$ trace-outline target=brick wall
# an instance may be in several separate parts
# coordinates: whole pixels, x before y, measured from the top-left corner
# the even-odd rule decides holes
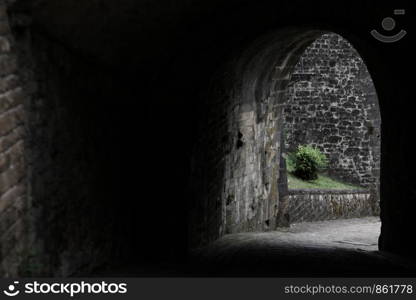
[[[114,201],[119,179],[117,170],[119,162],[118,147],[115,125],[118,109],[106,110],[114,99],[128,99],[122,88],[118,87],[119,81],[113,78],[111,70],[102,67],[80,55],[76,55],[64,45],[46,36],[32,31],[30,18],[25,11],[9,11],[10,23],[9,35],[13,34],[13,56],[9,56],[0,72],[5,72],[8,63],[13,69],[0,80],[1,87],[5,89],[1,104],[0,129],[1,157],[5,157],[8,168],[1,166],[2,174],[0,191],[5,190],[0,207],[4,211],[0,230],[15,226],[16,230],[9,230],[10,238],[2,238],[0,243],[4,247],[3,270],[24,276],[67,276],[90,270],[111,257],[119,256],[121,247],[129,248],[131,241],[123,238],[131,228],[127,228],[129,210]],[[9,261],[7,257],[8,252],[19,258],[15,263]],[[22,218],[27,222],[24,234],[19,226]],[[14,247],[22,247],[21,253],[15,252]],[[22,201],[27,198],[31,202],[24,205]],[[23,170],[23,156],[27,167]],[[23,110],[25,127],[23,131]],[[26,180],[29,187],[25,191]],[[120,218],[119,222],[115,221],[116,216]]]
[[[11,32],[5,3],[0,0],[0,238],[0,276],[16,276],[20,265],[26,254],[26,250],[31,242],[29,238],[29,200],[26,194],[27,189],[26,182],[26,164],[24,151],[25,147],[25,114],[23,105],[25,100],[25,94],[20,82],[17,70],[17,59],[15,53],[15,45]]]
[[[289,206],[287,212],[290,223],[328,220],[343,218],[355,218],[373,215],[375,210],[374,205],[378,205],[371,201],[371,196],[369,192],[357,190],[345,191],[309,190],[291,190],[289,193]]]
[[[22,275],[43,275],[68,276],[76,273],[90,270],[100,264],[114,253],[115,244],[120,245],[125,229],[120,221],[117,225],[114,219],[123,214],[120,202],[114,202],[116,187],[119,183],[117,168],[118,160],[116,137],[115,117],[117,109],[104,111],[100,107],[108,107],[110,101],[124,96],[116,87],[117,83],[106,70],[97,70],[95,65],[74,54],[62,45],[41,35],[28,32],[28,36],[22,35],[18,37],[20,66],[19,72],[26,89],[31,91],[30,96],[25,104],[28,128],[26,156],[29,166],[28,178],[31,187],[30,194],[33,203],[37,208],[33,224],[37,234],[37,245],[32,255],[22,268]],[[129,241],[123,241],[128,248]]]

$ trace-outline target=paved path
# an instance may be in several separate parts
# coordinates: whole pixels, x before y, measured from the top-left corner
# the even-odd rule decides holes
[[[396,277],[409,276],[416,277],[416,264],[400,257],[378,251],[377,241],[380,233],[380,222],[377,217],[292,224],[291,228],[268,232],[231,234],[225,236],[207,247],[198,250],[192,253],[188,263],[173,262],[169,264],[161,262],[150,263],[146,266],[131,264],[127,266],[118,266],[107,271],[97,272],[96,276],[221,276],[260,276],[309,277],[317,276],[322,277],[368,277],[391,276]]]
[[[377,217],[292,224],[290,228],[271,232],[231,234],[223,237],[208,247],[199,250],[194,253],[195,264],[199,270],[203,269],[206,275],[257,276],[383,276],[414,274],[415,269],[408,262],[393,256],[377,251],[381,223]]]
[[[378,250],[378,238],[380,234],[381,223],[378,217],[368,217],[366,218],[360,218],[352,219],[302,223],[292,224],[290,228],[286,230],[281,230],[268,233],[264,233],[257,236],[259,238],[265,238],[271,242],[279,243],[306,244],[310,246],[341,248],[358,249],[372,251]]]

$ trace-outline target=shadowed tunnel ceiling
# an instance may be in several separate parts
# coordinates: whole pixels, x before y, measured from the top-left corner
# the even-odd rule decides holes
[[[182,51],[189,51],[194,48],[203,47],[212,52],[224,51],[237,41],[247,41],[263,31],[267,31],[269,26],[283,25],[288,26],[309,24],[318,19],[324,21],[342,5],[329,2],[320,3],[296,1],[290,3],[266,1],[229,1],[175,1],[171,0],[153,1],[141,1],[125,0],[115,1],[105,0],[85,1],[81,2],[68,0],[57,1],[35,0],[33,6],[33,22],[38,29],[67,44],[73,49],[111,65],[119,66],[123,63],[129,66],[144,62],[146,55],[150,55],[158,61],[151,61],[155,65],[170,57],[176,57],[178,53],[173,52],[171,48],[178,48]],[[369,8],[377,10],[366,2],[357,6],[343,5],[343,15],[337,18],[335,26],[347,24],[354,27],[368,28],[370,24],[377,24],[377,18],[365,13]],[[352,16],[357,19],[360,15],[367,17],[361,19],[362,24],[349,24]],[[280,17],[290,15],[291,22]],[[222,41],[218,44],[211,44],[216,41]]]

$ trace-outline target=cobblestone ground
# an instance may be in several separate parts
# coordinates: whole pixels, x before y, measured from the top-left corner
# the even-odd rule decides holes
[[[416,263],[403,258],[378,251],[377,241],[379,236],[381,223],[377,217],[292,224],[290,228],[269,232],[231,234],[225,236],[207,247],[198,250],[192,253],[188,263],[177,263],[155,262],[138,266],[133,264],[94,274],[100,276],[238,276],[247,276],[251,277],[264,276],[304,277],[321,276],[355,277],[364,276],[416,276]]]
[[[292,224],[289,229],[257,234],[253,237],[267,240],[271,243],[314,246],[318,247],[341,248],[374,251],[378,250],[378,238],[380,234],[381,223],[378,217],[368,217],[366,218],[358,218],[352,219],[302,223]]]
[[[195,264],[208,275],[253,276],[393,276],[416,274],[415,264],[397,257],[380,252],[377,245],[381,224],[379,219],[375,217],[293,224],[290,228],[271,232],[231,234],[220,239],[210,246],[199,250],[194,253]]]

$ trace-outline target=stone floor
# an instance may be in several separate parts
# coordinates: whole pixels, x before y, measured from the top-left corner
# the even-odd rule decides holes
[[[341,248],[374,251],[378,250],[378,238],[380,234],[381,223],[378,217],[368,217],[366,218],[360,218],[314,222],[309,222],[293,224],[287,229],[283,229],[271,232],[261,233],[251,233],[227,236],[224,240],[230,240],[228,241],[243,239],[241,240],[257,239],[269,244],[301,246],[329,248]]]
[[[403,258],[378,251],[377,243],[381,224],[378,218],[370,217],[366,218],[327,221],[292,224],[290,228],[270,232],[233,234],[227,235],[207,247],[199,249],[193,252],[187,264],[163,264],[144,267],[130,266],[117,272],[112,272],[111,276],[257,276],[311,277],[315,276],[324,277],[349,277],[412,276],[416,276],[416,264]]]
[[[199,250],[194,253],[195,265],[201,274],[219,276],[410,276],[416,274],[415,263],[378,251],[378,240],[381,224],[379,219],[374,217],[364,218],[292,224],[290,228],[271,232],[257,233],[246,233],[227,235],[208,247]]]

